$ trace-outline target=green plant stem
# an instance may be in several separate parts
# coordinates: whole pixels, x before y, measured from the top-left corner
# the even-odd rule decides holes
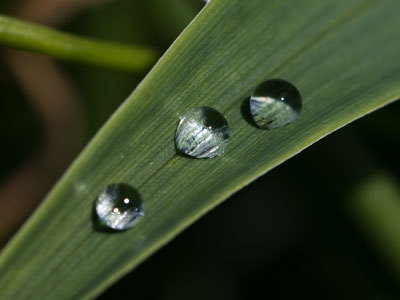
[[[356,219],[360,227],[366,234],[373,244],[382,254],[382,258],[398,280],[400,280],[400,240],[399,236],[400,230],[400,193],[399,184],[396,179],[389,174],[383,173],[377,173],[372,176],[360,184],[355,190],[348,204],[350,212]]]
[[[0,45],[11,47],[17,49],[35,52],[41,54],[66,61],[71,61],[118,70],[138,72],[147,70],[156,60],[159,53],[150,47],[127,45],[116,43],[107,42],[95,39],[83,37],[61,32],[47,27],[20,20],[2,15],[0,15]]]

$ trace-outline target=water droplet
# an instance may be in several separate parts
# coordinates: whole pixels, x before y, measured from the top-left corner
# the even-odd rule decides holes
[[[143,211],[143,204],[140,196],[136,190],[127,184],[120,183],[116,184],[112,184],[106,187],[99,195],[96,202],[96,213],[103,224],[113,229],[120,230],[128,229],[137,223],[144,214]]]
[[[176,136],[175,140],[177,149],[187,155],[198,158],[211,158],[223,154],[229,140],[229,126],[224,116],[215,109],[208,107],[198,107],[188,111],[181,118],[176,131]]]
[[[300,94],[294,85],[284,80],[278,79],[273,79],[264,82],[255,89],[250,99],[250,111],[256,124],[261,128],[266,129],[272,129],[282,127],[296,120],[301,112],[302,106],[302,99]]]

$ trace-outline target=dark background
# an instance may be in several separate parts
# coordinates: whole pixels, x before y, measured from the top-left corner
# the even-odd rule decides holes
[[[400,162],[397,158],[400,150],[399,120],[400,103],[396,102],[334,133],[241,190],[184,232],[104,293],[99,299],[292,299],[300,297],[310,299],[399,299],[400,253],[388,255],[390,244],[381,240],[380,235],[370,230],[376,219],[360,218],[362,211],[355,200],[355,192],[378,174],[384,174],[398,189]],[[0,246],[5,243],[32,211],[84,145],[135,87],[145,74],[128,74],[73,64],[61,63],[1,48],[0,57],[0,88],[2,92],[0,115]],[[119,0],[103,1],[27,0],[23,1],[0,1],[1,12],[63,29],[70,32],[116,41],[148,45],[164,51],[201,8],[202,0],[146,1]],[[65,104],[69,108],[58,112],[52,108]],[[393,228],[400,228],[400,220],[393,219]],[[385,199],[383,195],[376,205],[384,205]],[[400,237],[392,234],[393,245]]]

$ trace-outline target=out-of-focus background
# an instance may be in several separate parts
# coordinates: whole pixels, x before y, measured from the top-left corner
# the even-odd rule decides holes
[[[332,134],[240,191],[199,221],[104,293],[99,299],[252,299],[258,298],[283,299],[400,299],[400,159],[400,103],[396,102]],[[2,98],[0,113],[0,248],[4,245],[39,203],[73,159],[118,106],[132,91],[146,74],[122,73],[69,63],[56,62],[42,56],[0,48],[0,86]],[[0,4],[0,12],[62,29],[70,32],[113,41],[146,45],[165,51],[205,3],[201,0],[2,0]]]

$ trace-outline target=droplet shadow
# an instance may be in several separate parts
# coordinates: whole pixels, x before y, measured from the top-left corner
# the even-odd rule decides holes
[[[178,148],[176,145],[175,143],[175,149],[176,153],[174,154],[179,157],[187,158],[191,159],[195,159],[195,158],[188,155],[187,155],[180,150]],[[174,144],[175,142],[174,140]]]
[[[242,116],[248,124],[258,129],[260,129],[259,127],[254,120],[251,113],[250,108],[250,98],[252,97],[249,97],[245,98],[241,105],[241,112]]]

